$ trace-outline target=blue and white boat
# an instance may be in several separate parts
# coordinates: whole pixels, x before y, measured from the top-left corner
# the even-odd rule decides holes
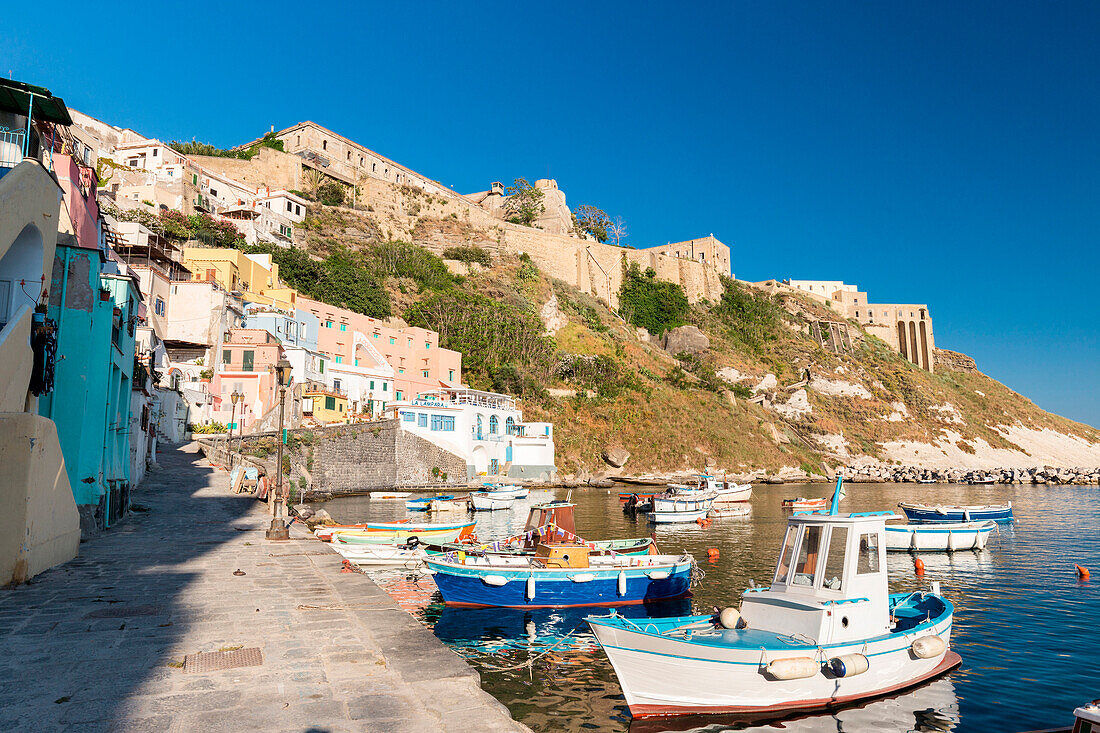
[[[530,493],[530,489],[516,484],[505,484],[483,483],[483,491],[488,493],[494,497],[504,498],[523,499],[528,497]]]
[[[455,498],[453,495],[439,495],[437,496],[429,496],[406,499],[405,504],[406,510],[413,511],[428,511],[433,500],[451,500]]]
[[[586,619],[614,667],[632,717],[719,713],[757,719],[843,706],[893,694],[944,674],[962,662],[949,648],[954,609],[933,584],[931,592],[889,593],[885,547],[885,520],[894,516],[887,512],[837,514],[835,500],[829,513],[797,513],[790,518],[771,586],[745,590],[740,609],[728,608],[714,616],[698,615],[638,622],[614,614]]]
[[[590,554],[587,544],[540,545],[534,556],[471,555],[464,552],[426,558],[426,563],[447,606],[530,608],[559,608],[597,605],[602,606],[630,605],[685,597],[690,590],[694,561],[691,555],[671,556],[658,555],[630,556]]]
[[[938,523],[886,525],[886,545],[888,551],[938,552],[947,552],[984,549],[992,532],[997,526],[995,522],[987,520],[978,522],[950,523]]]
[[[1013,521],[1013,514],[1012,503],[993,505],[931,505],[903,502],[898,505],[911,523],[954,523],[973,522],[989,520],[999,523],[1005,523]]]

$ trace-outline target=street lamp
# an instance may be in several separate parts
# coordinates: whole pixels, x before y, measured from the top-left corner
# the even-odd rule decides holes
[[[272,516],[271,525],[266,534],[266,538],[270,540],[289,540],[289,531],[284,518],[287,516],[286,503],[289,491],[289,485],[285,494],[283,490],[283,440],[285,397],[286,389],[290,386],[292,367],[289,361],[284,356],[274,367],[276,383],[279,389],[280,406],[277,457],[277,477],[274,495],[269,496]],[[280,517],[280,507],[283,511]]]
[[[234,426],[236,406],[244,397],[244,395],[238,391],[234,390],[230,395],[231,403],[231,417],[228,432],[228,447],[230,450],[230,463],[232,466],[232,430]],[[242,415],[243,413],[243,405],[242,407]]]

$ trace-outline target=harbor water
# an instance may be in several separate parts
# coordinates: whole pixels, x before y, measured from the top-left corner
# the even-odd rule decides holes
[[[1100,571],[1100,493],[1095,486],[981,486],[886,484],[850,484],[843,511],[894,509],[899,501],[977,504],[1013,501],[1016,522],[998,527],[984,552],[923,553],[924,577],[918,579],[910,553],[889,553],[891,592],[917,590],[936,580],[956,607],[951,645],[963,658],[963,666],[948,676],[903,695],[828,714],[756,726],[714,718],[631,721],[612,668],[582,620],[586,615],[607,613],[607,609],[530,610],[445,608],[429,576],[404,568],[370,570],[379,583],[481,673],[484,687],[510,708],[513,716],[536,731],[788,730],[799,731],[955,731],[959,732],[1022,731],[1070,725],[1074,707],[1100,696],[1096,662],[1100,631],[1100,580],[1078,581],[1074,563]],[[657,606],[618,609],[631,616],[703,613],[738,602],[744,587],[769,583],[787,518],[779,503],[788,496],[830,496],[831,485],[765,485],[754,488],[749,516],[713,520],[710,525],[650,525],[643,513],[633,519],[622,514],[616,489],[573,490],[577,532],[587,540],[655,535],[662,553],[691,552],[706,573],[691,599]],[[567,495],[564,490],[541,490],[508,511],[478,513],[477,535],[483,540],[504,537],[522,529],[530,503]],[[327,501],[324,508],[338,521],[390,520],[407,516],[402,502],[350,497]],[[707,549],[717,548],[719,557],[708,561]]]

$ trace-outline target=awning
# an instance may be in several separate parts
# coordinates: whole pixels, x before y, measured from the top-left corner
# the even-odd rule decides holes
[[[16,81],[0,79],[0,110],[26,116],[33,95],[33,108],[31,117],[35,120],[48,121],[67,126],[74,124],[61,97],[55,97],[48,89]]]

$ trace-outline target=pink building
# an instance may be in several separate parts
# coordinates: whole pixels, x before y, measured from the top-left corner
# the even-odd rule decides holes
[[[53,156],[54,171],[64,194],[65,206],[59,224],[60,241],[71,245],[74,237],[78,246],[85,249],[100,249],[101,235],[97,190],[98,181],[93,169],[78,162],[70,155],[55,152]],[[68,216],[64,216],[67,209]]]
[[[235,419],[241,422],[246,429],[279,403],[273,368],[284,354],[279,339],[262,329],[229,329],[230,338],[223,342],[210,387],[210,393],[212,397],[211,420],[228,424],[233,413],[230,396],[235,390],[246,396],[236,407]]]
[[[384,357],[393,370],[394,392],[386,401],[412,399],[419,393],[438,390],[442,386],[450,387],[461,386],[461,353],[439,347],[439,337],[437,332],[415,327],[395,328],[383,321],[307,298],[299,297],[297,303],[298,307],[317,316],[320,320],[318,349],[335,363],[356,366],[369,364],[369,355],[361,344],[356,346],[356,333],[361,334],[377,353]]]

